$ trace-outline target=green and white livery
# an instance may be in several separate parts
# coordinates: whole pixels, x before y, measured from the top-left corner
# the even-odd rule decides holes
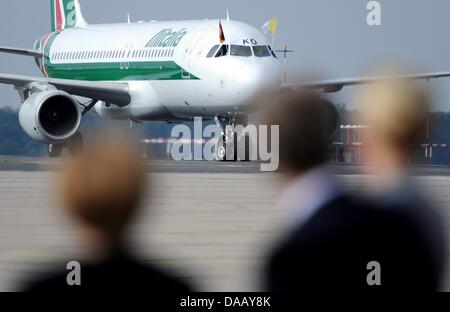
[[[51,16],[51,32],[37,40],[33,49],[24,49],[0,47],[0,52],[19,54],[34,57],[44,77],[34,77],[5,74],[0,74],[0,83],[15,85],[23,102],[19,114],[19,120],[22,127],[29,136],[49,145],[50,155],[57,156],[62,145],[78,135],[78,129],[84,112],[91,111],[105,118],[144,121],[160,120],[169,122],[191,120],[195,117],[213,118],[223,126],[244,119],[258,108],[249,104],[254,97],[266,91],[280,88],[281,66],[264,34],[258,29],[242,22],[230,20],[197,20],[125,23],[88,25],[83,17],[78,0],[50,0]],[[339,80],[313,82],[294,87],[304,87],[338,91],[344,86],[373,81],[373,78],[353,78]],[[408,78],[429,79],[449,76],[450,72],[415,75]]]

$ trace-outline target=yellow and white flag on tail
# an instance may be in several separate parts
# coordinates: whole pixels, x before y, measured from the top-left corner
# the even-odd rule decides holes
[[[278,23],[278,19],[276,18],[265,23],[261,28],[263,32],[267,35],[270,33],[272,33],[272,46],[274,45],[276,30],[277,32]]]

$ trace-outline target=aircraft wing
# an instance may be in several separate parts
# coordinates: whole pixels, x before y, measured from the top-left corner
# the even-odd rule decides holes
[[[379,81],[396,79],[411,80],[413,81],[418,80],[427,80],[448,77],[450,77],[450,72],[435,72],[433,73],[414,74],[408,75],[398,75],[382,77],[374,77],[350,78],[346,79],[326,80],[320,81],[304,82],[296,84],[287,84],[282,86],[282,90],[297,89],[314,89],[321,90],[325,92],[330,93],[341,91],[345,86],[350,86],[373,83]]]
[[[125,106],[129,104],[131,100],[129,93],[129,85],[125,82],[107,82],[87,81],[75,80],[59,79],[36,77],[18,75],[4,74],[0,74],[0,83],[12,85],[19,87],[25,87],[31,83],[47,84],[52,85],[58,89],[66,92],[70,94],[102,101],[120,106]]]
[[[7,47],[0,47],[0,52],[5,53],[15,54],[29,56],[38,57],[42,57],[42,52],[37,50],[33,50],[17,48]]]

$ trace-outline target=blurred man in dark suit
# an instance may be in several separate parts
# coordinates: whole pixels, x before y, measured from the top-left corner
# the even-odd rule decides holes
[[[71,259],[79,261],[81,272],[78,280],[69,278],[70,270],[66,270],[66,264],[61,265],[54,273],[38,278],[27,286],[28,291],[75,291],[79,290],[96,291],[133,291],[144,292],[151,296],[152,292],[170,294],[188,291],[188,287],[157,268],[149,266],[132,256],[130,250],[126,247],[125,238],[128,226],[137,213],[143,193],[150,190],[149,184],[146,180],[145,170],[136,152],[137,148],[128,139],[119,135],[114,137],[110,136],[100,137],[84,149],[79,156],[69,161],[61,176],[59,183],[61,198],[67,213],[74,218],[80,232],[81,241],[88,252],[87,256],[82,259]]]
[[[328,166],[329,154],[329,146],[333,139],[338,125],[336,111],[333,105],[322,97],[310,92],[296,91],[289,93],[281,94],[268,110],[266,114],[271,125],[280,125],[280,168],[288,184],[281,200],[281,206],[288,216],[287,234],[271,254],[268,265],[268,291],[321,291],[325,290],[340,291],[358,289],[434,289],[435,285],[429,280],[429,266],[425,249],[420,241],[415,227],[398,212],[377,210],[372,204],[359,202],[346,195],[339,187]]]

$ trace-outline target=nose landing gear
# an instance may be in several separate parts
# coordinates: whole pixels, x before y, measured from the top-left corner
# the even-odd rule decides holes
[[[248,117],[234,114],[230,117],[216,117],[215,119],[216,125],[222,129],[222,136],[220,140],[217,145],[216,152],[216,159],[222,161],[231,161],[235,162],[240,161],[249,161],[249,149],[247,144],[249,140],[248,136],[238,132],[239,128],[241,128],[236,126],[246,127],[248,123]],[[240,145],[241,140],[245,140],[245,154],[238,153],[238,148]]]

